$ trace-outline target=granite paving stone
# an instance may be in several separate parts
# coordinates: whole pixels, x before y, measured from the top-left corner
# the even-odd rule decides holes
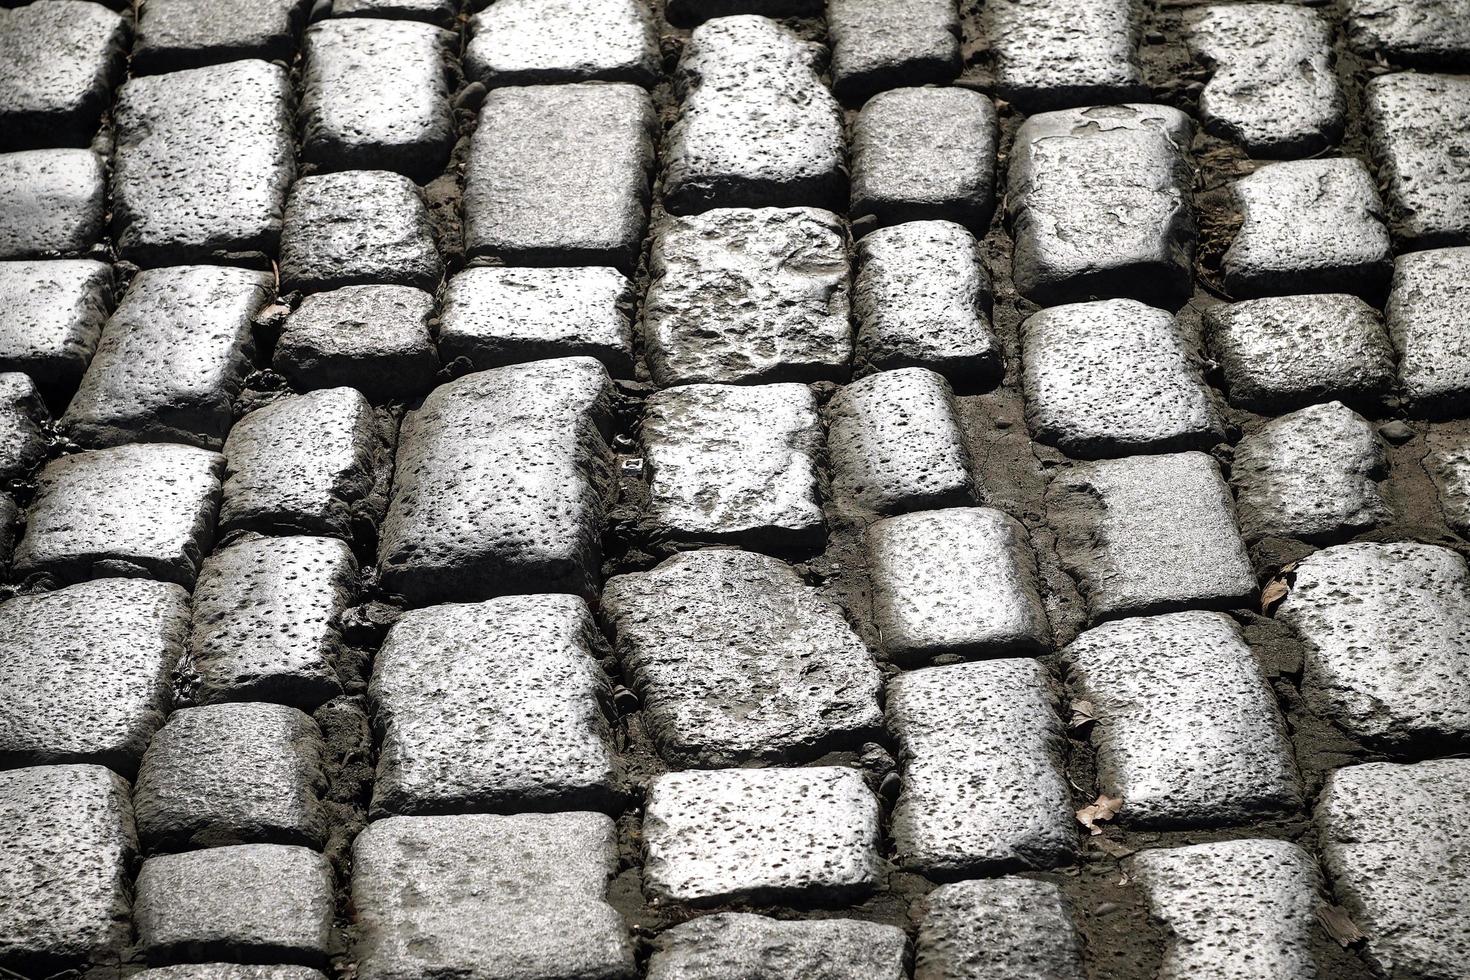
[[[659,36],[650,9],[638,0],[498,0],[469,20],[471,38],[465,50],[466,75],[490,87],[594,81],[626,82],[650,88],[659,81],[661,58]]]
[[[761,15],[775,18],[820,16],[823,12],[823,0],[668,0],[666,15],[670,23],[682,26],[694,25],[713,18],[745,14]]]
[[[91,359],[104,323],[113,306],[113,278],[110,265],[88,259],[0,262],[0,308],[6,312],[0,319],[0,370],[25,372],[42,387],[75,388]]]
[[[1025,112],[1136,101],[1148,96],[1138,57],[1141,11],[1136,0],[1075,0],[1065,4],[1042,0],[997,0],[985,6],[984,35],[992,39],[996,94]]]
[[[1385,316],[1390,336],[1399,355],[1398,376],[1404,395],[1415,412],[1434,415],[1461,415],[1470,393],[1470,337],[1463,326],[1470,311],[1470,246],[1412,252],[1397,258]]]
[[[34,383],[28,375],[18,372],[0,372],[0,481],[24,479],[47,455],[48,443],[45,427],[49,421],[49,413]]]
[[[91,142],[110,99],[112,86],[122,73],[128,29],[123,17],[101,5],[81,0],[52,0],[0,10],[0,151],[61,146],[83,147]]]
[[[301,390],[352,386],[376,403],[411,398],[433,389],[441,364],[429,331],[435,304],[433,294],[411,286],[381,285],[355,285],[308,295],[288,318],[274,349],[272,367]]]
[[[97,244],[103,232],[105,209],[105,174],[102,159],[90,150],[64,148],[0,154],[0,260],[84,253]]]
[[[138,980],[326,980],[325,974],[307,967],[284,965],[255,965],[212,963],[192,963],[186,965],[166,966],[142,971],[133,975]]]
[[[1433,68],[1464,68],[1470,65],[1470,27],[1463,0],[1412,0],[1406,3],[1395,0],[1347,0],[1345,26],[1348,45],[1362,56],[1381,55],[1391,62]]]
[[[859,105],[882,90],[904,86],[946,82],[958,76],[961,66],[960,23],[955,0],[923,0],[897,5],[881,0],[829,0],[825,14],[832,47],[831,70],[834,93],[849,105]]]
[[[452,27],[464,0],[332,0],[330,11],[334,17],[370,17],[426,21],[445,28]]]
[[[1084,980],[1082,943],[1066,899],[1057,885],[1046,881],[1006,877],[941,885],[926,897],[918,935],[915,980],[990,980],[1001,977],[1017,980]]]
[[[309,4],[303,0],[237,0],[223,5],[207,0],[150,0],[140,7],[129,64],[132,72],[138,75],[175,71],[244,59],[291,62]]]
[[[1431,432],[1426,440],[1429,451],[1423,463],[1434,482],[1447,524],[1462,536],[1470,535],[1470,438]]]
[[[785,921],[748,913],[726,912],[704,916],[663,931],[655,941],[655,950],[649,962],[648,980],[745,980],[750,977],[801,978],[808,980],[906,980],[905,962],[907,937],[898,927],[848,919]]]
[[[1384,185],[1389,225],[1401,250],[1470,244],[1470,79],[1465,76],[1406,72],[1378,76],[1365,84],[1366,112],[1380,182]]]

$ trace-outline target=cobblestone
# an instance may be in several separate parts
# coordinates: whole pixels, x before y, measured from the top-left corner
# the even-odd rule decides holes
[[[29,376],[18,372],[0,372],[0,481],[24,478],[47,455],[47,443],[43,427],[49,420],[49,414]]]
[[[744,980],[748,977],[802,977],[811,980],[904,980],[907,938],[900,928],[854,920],[783,921],[746,913],[719,913],[699,918],[664,931],[656,941],[656,949],[649,962],[648,980]]]
[[[1137,53],[1140,36],[1140,6],[1133,0],[1082,0],[1062,6],[1042,0],[1001,0],[986,6],[985,35],[993,40],[997,94],[1026,112],[1142,100],[1147,94]]]
[[[295,966],[275,966],[210,963],[160,967],[133,974],[139,980],[325,980],[325,975],[311,968]]]
[[[425,21],[446,28],[452,25],[461,5],[461,0],[333,0],[330,11],[335,17],[376,17],[381,18]]]
[[[1428,67],[1464,67],[1470,64],[1470,26],[1466,22],[1459,0],[1416,0],[1408,5],[1391,0],[1347,0],[1345,29],[1349,45],[1360,54],[1366,56],[1381,55],[1393,62]]]
[[[98,242],[103,230],[105,207],[105,173],[101,158],[88,149],[49,149],[0,154],[0,260],[84,253]]]
[[[657,83],[660,73],[659,37],[648,8],[637,0],[500,0],[475,15],[469,23],[472,36],[464,52],[468,76],[491,87],[593,81],[628,82],[648,88]]]
[[[376,284],[412,286],[431,291],[438,287],[443,268],[434,244],[428,213],[418,189],[407,178],[385,171],[355,171],[306,177],[296,183],[287,204],[281,247],[280,276],[283,291],[315,292],[355,285]]]
[[[943,885],[926,896],[918,938],[915,980],[985,980],[996,977],[1014,977],[1020,980],[1081,980],[1085,976],[1081,942],[1070,910],[1059,888],[1050,882],[1018,878],[1001,878]]]
[[[1470,244],[1470,80],[1463,76],[1399,73],[1377,77],[1366,84],[1366,106],[1380,182],[1384,185],[1390,227],[1401,247],[1420,248]]]
[[[0,307],[6,314],[0,321],[0,370],[25,372],[39,384],[75,388],[90,361],[112,305],[113,279],[110,267],[94,260],[0,261]]]
[[[1407,253],[1396,260],[1392,287],[1385,313],[1388,329],[1399,355],[1398,378],[1408,401],[1416,411],[1434,414],[1459,413],[1470,393],[1470,346],[1465,343],[1462,326],[1470,307],[1470,288],[1466,278],[1470,273],[1470,248],[1454,248]]]
[[[0,150],[15,150],[59,145],[84,147],[92,141],[123,63],[127,32],[125,19],[104,6],[80,0],[51,0],[45,3],[0,10]]]
[[[1430,451],[1423,462],[1435,484],[1445,518],[1450,527],[1462,535],[1470,534],[1470,440],[1431,433],[1426,442]]]
[[[429,321],[434,311],[434,295],[413,286],[356,285],[307,296],[287,319],[273,355],[273,367],[300,389],[345,387],[355,387],[376,402],[411,398],[432,388],[441,365],[430,335]]]
[[[742,14],[757,14],[773,17],[820,16],[823,12],[822,0],[668,0],[666,14],[670,23],[683,26],[697,24],[709,19]]]
[[[827,23],[832,42],[831,72],[835,94],[847,104],[858,105],[882,90],[907,86],[946,82],[958,75],[961,67],[960,22],[954,0],[927,0],[895,6],[882,0],[835,0],[827,5]]]
[[[152,0],[140,8],[129,67],[137,75],[181,70],[243,59],[290,62],[308,5],[304,0],[240,0],[222,8],[205,0]]]

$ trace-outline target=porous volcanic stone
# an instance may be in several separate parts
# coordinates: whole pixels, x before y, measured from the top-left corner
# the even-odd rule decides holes
[[[75,387],[91,359],[104,322],[113,305],[113,280],[110,266],[93,260],[0,261],[0,308],[6,312],[0,319],[0,370],[24,371],[42,386]]]
[[[1426,440],[1430,451],[1423,464],[1434,481],[1438,493],[1439,502],[1449,526],[1462,535],[1470,534],[1470,438],[1431,432]]]
[[[1392,287],[1385,313],[1388,329],[1399,355],[1398,377],[1406,398],[1417,412],[1438,415],[1462,415],[1470,392],[1470,344],[1465,331],[1466,318],[1470,315],[1470,246],[1407,253],[1396,260]]]
[[[784,921],[746,913],[713,913],[660,932],[649,965],[648,980],[744,980],[751,977],[800,977],[806,980],[904,980],[907,939],[900,928],[857,920]]]
[[[1138,58],[1140,6],[1135,0],[1076,0],[1062,5],[1042,0],[995,0],[985,5],[985,36],[992,40],[997,95],[1028,113],[1049,109],[1137,101],[1148,97]]]
[[[954,0],[922,0],[896,5],[883,0],[831,0],[826,9],[827,26],[832,43],[831,71],[834,91],[846,104],[857,105],[883,89],[947,82],[959,74],[961,66],[960,21]]]
[[[1442,75],[1407,72],[1374,77],[1365,86],[1367,115],[1379,179],[1384,185],[1390,227],[1401,250],[1470,244],[1470,79],[1462,75]]]
[[[43,426],[50,419],[46,407],[29,375],[18,372],[0,372],[0,481],[23,479],[47,455],[47,441]]]
[[[128,26],[121,16],[99,4],[77,0],[50,0],[0,11],[0,149],[9,150],[62,145],[80,147],[88,145],[96,134],[99,118],[109,103],[111,85],[122,74]]]
[[[88,149],[49,149],[0,154],[0,260],[85,252],[98,242],[103,230],[105,206],[105,176],[101,158]]]
[[[1470,20],[1467,20],[1463,0],[1412,0],[1406,3],[1401,0],[1346,0],[1346,31],[1349,45],[1360,54],[1369,57],[1380,54],[1392,62],[1425,67],[1463,68],[1470,64]]]
[[[773,17],[810,17],[823,15],[823,5],[821,0],[668,0],[666,15],[670,23],[683,26],[693,25],[712,18],[744,14],[752,14]]]
[[[222,5],[210,0],[150,0],[140,7],[129,67],[134,74],[151,74],[251,58],[289,63],[295,54],[296,42],[309,5],[305,0],[236,0]]]
[[[1002,878],[943,885],[927,895],[918,934],[915,980],[992,980],[1003,977],[1019,980],[1084,980],[1082,943],[1061,890],[1051,882],[1019,878]]]
[[[133,975],[138,980],[326,980],[325,975],[316,970],[306,967],[282,965],[250,965],[215,963],[160,967],[143,971]]]
[[[334,0],[329,11],[335,17],[371,17],[427,21],[446,28],[452,27],[463,0]]]
[[[470,19],[471,37],[465,52],[466,74],[491,88],[499,86],[594,81],[628,82],[650,88],[660,79],[660,40],[650,9],[638,0],[499,0]]]
[[[300,389],[355,387],[375,402],[403,399],[422,394],[432,388],[441,365],[430,336],[429,322],[434,310],[434,295],[412,286],[358,285],[307,296],[287,319],[273,355],[273,367]]]

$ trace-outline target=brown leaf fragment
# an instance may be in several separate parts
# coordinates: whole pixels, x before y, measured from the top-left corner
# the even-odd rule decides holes
[[[1100,794],[1092,804],[1082,808],[1076,812],[1076,818],[1083,826],[1087,827],[1093,836],[1101,835],[1104,829],[1097,824],[1112,820],[1122,808],[1124,801],[1121,797],[1110,797],[1105,794]]]
[[[1289,585],[1284,578],[1279,577],[1271,580],[1263,589],[1261,595],[1261,612],[1266,615],[1271,615],[1275,609],[1287,596],[1289,592]]]
[[[1089,700],[1075,699],[1070,702],[1071,714],[1068,724],[1070,730],[1080,732],[1096,722],[1095,707]]]
[[[1365,940],[1366,936],[1352,920],[1346,910],[1340,906],[1323,903],[1317,907],[1316,914],[1319,921],[1330,936],[1344,948],[1348,948]]]

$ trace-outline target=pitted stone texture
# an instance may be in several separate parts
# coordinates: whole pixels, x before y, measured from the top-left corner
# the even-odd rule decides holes
[[[41,386],[75,387],[94,353],[103,324],[113,306],[113,279],[110,266],[93,260],[0,261],[0,308],[5,311],[0,320],[0,370],[26,372]]]
[[[331,15],[337,17],[371,17],[427,21],[445,28],[452,27],[463,0],[332,0]]]
[[[840,608],[804,583],[792,568],[768,556],[728,549],[683,553],[649,571],[610,578],[603,593],[603,610],[623,665],[643,703],[644,724],[663,758],[674,766],[707,767],[808,760],[834,748],[856,748],[882,726],[877,696],[883,681],[871,655],[848,625]]]
[[[263,533],[317,534],[352,539],[355,513],[374,519],[372,497],[380,438],[372,408],[361,393],[349,388],[333,388],[282,398],[251,413],[236,423],[224,445],[226,466],[220,522],[220,531],[251,530]]]
[[[880,514],[974,503],[978,492],[970,471],[970,459],[955,414],[950,385],[940,375],[919,367],[875,374],[842,388],[827,404],[832,491],[835,499]]]
[[[1268,415],[1336,398],[1371,409],[1394,384],[1394,353],[1380,315],[1359,297],[1342,294],[1313,294],[1298,296],[1270,297],[1211,307],[1203,313],[1211,351],[1221,369],[1231,404]]]
[[[988,508],[958,508],[903,515],[874,523],[865,534],[872,574],[873,619],[886,658],[904,666],[919,665],[935,657],[953,655],[972,657],[1039,654],[1049,651],[1052,634],[1041,595],[1037,564],[1024,525],[1000,511]]]
[[[311,717],[294,708],[262,702],[191,707],[175,711],[152,741],[142,761],[135,788],[135,809],[139,838],[150,851],[177,850],[247,843],[295,844],[319,848],[326,842],[327,826],[319,798],[325,787],[322,733]]]
[[[323,174],[304,178],[294,185],[286,209],[280,261],[280,290],[314,292],[355,285],[378,284],[409,286],[434,291],[442,278],[443,267],[435,246],[428,213],[419,189],[407,178],[387,171],[377,170]]]
[[[1378,76],[1366,84],[1366,111],[1379,178],[1384,184],[1390,228],[1401,250],[1470,244],[1470,79],[1462,75],[1438,75],[1407,72]]]
[[[892,818],[898,862],[904,867],[937,878],[984,875],[1010,869],[1044,869],[1068,862],[1076,850],[1075,822],[1062,757],[1066,739],[1046,669],[1034,660],[1012,659],[929,668],[896,676],[888,686],[887,725],[898,740],[903,784]]]
[[[18,577],[43,572],[68,581],[113,577],[151,577],[192,587],[202,558],[213,541],[223,459],[218,454],[194,447],[169,444],[137,444],[64,456],[47,463],[38,480],[36,496],[29,511],[26,533],[15,553],[15,570]]]
[[[833,0],[827,4],[826,17],[832,44],[831,72],[835,94],[849,105],[861,105],[866,99],[884,89],[947,82],[956,77],[961,70],[960,25],[955,0],[920,0],[896,5],[884,0]]]
[[[1319,934],[1315,916],[1320,905],[1320,876],[1313,857],[1292,841],[1243,839],[1145,851],[1133,857],[1127,866],[1142,884],[1153,919],[1163,924],[1167,942],[1156,977],[1160,980],[1314,980],[1319,974],[1312,950]]]
[[[1190,31],[1189,45],[1193,54],[1213,72],[1200,95],[1200,113],[1205,128],[1242,146],[1250,155],[1262,157],[1306,157],[1333,145],[1342,137],[1346,105],[1331,63],[1332,31],[1327,21],[1313,8],[1286,3],[1207,6]]]
[[[615,377],[627,377],[633,374],[633,351],[630,315],[635,303],[633,283],[619,271],[609,267],[545,268],[472,267],[455,274],[445,291],[438,333],[439,349],[446,363],[462,356],[477,370],[565,356],[589,356],[599,359]]]
[[[7,493],[0,493],[0,578],[8,578],[8,572],[14,549],[15,539],[19,531],[18,525],[21,512],[13,497]]]
[[[1058,551],[1063,565],[1077,578],[1093,621],[1197,607],[1231,608],[1244,605],[1254,593],[1256,584],[1235,519],[1230,493],[1215,461],[1201,452],[1144,456],[1079,464],[1055,476],[1046,493],[1048,517],[1059,532]]]
[[[234,0],[226,5],[209,0],[150,0],[141,6],[129,65],[134,74],[150,74],[198,67],[249,58],[289,63],[294,57],[296,41],[309,4],[302,0]]]
[[[1222,417],[1204,381],[1197,355],[1189,349],[1171,313],[1126,299],[1064,305],[1036,312],[1021,327],[1024,367],[1022,380],[1026,403],[1026,420],[1035,438],[1079,459],[1208,448],[1225,437]]]
[[[809,387],[796,384],[741,386],[698,384],[657,391],[646,401],[641,435],[650,476],[649,516],[662,533],[676,539],[699,542],[731,542],[754,548],[820,548],[825,539],[825,527],[818,490],[817,459],[821,451],[822,433],[816,399]]]
[[[297,536],[247,539],[218,551],[205,560],[194,595],[194,617],[189,646],[192,669],[198,675],[203,701],[277,701],[312,710],[344,690],[337,666],[340,655],[339,618],[358,593],[358,566],[347,545],[338,539]]]
[[[111,85],[122,72],[127,36],[125,19],[102,5],[78,0],[50,0],[0,11],[0,149],[10,150],[63,145],[78,147],[89,145],[96,133],[100,117],[109,103]]]
[[[927,895],[918,935],[915,980],[1082,980],[1085,976],[1080,938],[1061,890],[1050,882],[1019,878],[1003,878],[944,885]]]
[[[484,100],[470,150],[463,201],[466,252],[471,256],[490,256],[515,265],[611,265],[629,273],[637,264],[647,220],[649,175],[654,159],[655,113],[648,94],[627,83],[578,83],[494,89]]]
[[[376,659],[370,689],[381,746],[371,811],[376,815],[490,811],[606,809],[613,802],[614,762],[603,704],[610,703],[611,684],[594,655],[601,638],[583,600],[573,595],[507,596],[475,604],[442,605],[408,612],[393,625]]]
[[[667,133],[662,182],[666,208],[674,214],[690,214],[718,207],[794,207],[802,204],[839,209],[847,191],[842,110],[817,73],[826,49],[804,41],[774,21],[760,16],[720,17],[695,29],[683,51],[674,83],[683,101],[680,114]]]
[[[612,455],[607,443],[613,388],[605,369],[593,359],[580,356],[493,369],[469,375],[435,389],[402,425],[392,494],[380,537],[379,562],[383,588],[417,605],[448,601],[470,601],[507,593],[566,592],[587,595],[595,593],[601,560],[601,527],[612,484]]]
[[[1043,113],[1030,118],[1018,129],[1010,160],[1006,201],[1007,219],[1015,240],[1013,271],[1018,290],[1029,299],[1045,304],[1086,300],[1094,297],[1125,296],[1174,308],[1191,294],[1195,220],[1191,200],[1192,176],[1186,154],[1194,124],[1180,110],[1154,105],[1121,105]],[[1056,18],[1072,18],[1074,4],[1054,7]]]
[[[131,936],[129,879],[136,848],[128,784],[116,774],[95,765],[61,765],[0,771],[0,861],[0,961],[15,969],[52,971],[63,966],[118,963]]]
[[[302,161],[326,170],[390,170],[426,182],[442,170],[455,141],[455,124],[449,107],[445,60],[458,45],[458,37],[434,26],[410,21],[367,18],[323,20],[306,32],[302,106]]]
[[[985,35],[992,39],[997,95],[1026,112],[1135,101],[1148,97],[1138,58],[1140,9],[1135,0],[1082,0],[1061,4],[1045,0],[997,0],[986,5]]]
[[[21,372],[0,372],[0,481],[24,479],[47,455],[47,439],[42,426],[49,421],[49,414],[31,378]]]
[[[905,980],[906,935],[897,927],[847,919],[784,921],[746,913],[717,913],[692,920],[659,933],[649,967],[648,980],[747,980],[751,978],[801,978],[805,980]]]
[[[116,446],[138,441],[180,442],[217,450],[231,426],[233,403],[251,366],[252,320],[272,298],[272,274],[217,266],[188,266],[141,271],[133,280],[124,299],[105,326],[94,357],[59,425],[74,440],[89,447]]]
[[[1125,800],[1118,818],[1132,825],[1148,827],[1203,826],[1250,822],[1262,815],[1300,807],[1303,793],[1282,719],[1254,654],[1231,617],[1215,612],[1184,612],[1108,623],[1083,633],[1063,652],[1078,697],[1091,703],[1096,720],[1090,736],[1097,752],[1098,792]]]
[[[1404,393],[1417,413],[1463,415],[1470,392],[1470,336],[1465,329],[1470,312],[1470,247],[1410,252],[1396,259],[1393,283],[1385,313],[1389,333],[1399,354],[1398,377]]]
[[[1438,489],[1439,502],[1449,526],[1462,535],[1470,535],[1470,438],[1452,436],[1431,431],[1426,440],[1430,451],[1423,463]]]
[[[0,259],[81,253],[95,245],[103,233],[105,206],[105,176],[101,158],[88,149],[49,149],[0,154]]]
[[[682,26],[694,25],[712,18],[746,14],[761,15],[775,18],[798,17],[817,17],[823,14],[823,0],[668,0],[666,16],[670,23]]]
[[[1367,958],[1388,978],[1403,980],[1461,975],[1470,952],[1470,910],[1464,901],[1470,855],[1470,823],[1463,803],[1470,793],[1470,760],[1442,759],[1407,765],[1376,763],[1340,768],[1330,774],[1315,811],[1324,867],[1346,909],[1367,936]]]
[[[491,87],[593,81],[627,82],[650,88],[660,79],[660,40],[649,8],[638,0],[499,0],[470,19],[471,38],[465,52],[467,77]]]
[[[604,815],[578,812],[508,816],[396,817],[371,823],[354,844],[352,899],[358,915],[359,939],[355,956],[362,980],[383,980],[419,976],[451,976],[468,980],[522,980],[527,977],[556,977],[571,980],[629,980],[637,976],[632,949],[622,917],[603,900],[607,881],[618,865],[614,822]]]
[[[355,387],[375,402],[412,398],[431,389],[441,365],[430,336],[429,322],[434,310],[434,295],[411,286],[359,285],[308,295],[288,318],[273,354],[273,367],[299,389]]]
[[[1346,538],[1391,519],[1392,513],[1375,482],[1387,476],[1387,456],[1371,422],[1336,401],[1307,408],[1270,421],[1246,436],[1235,447],[1231,477],[1235,490],[1242,534],[1249,543],[1269,537],[1293,538],[1318,543],[1328,543]]]
[[[120,256],[143,266],[156,266],[208,260],[264,262],[261,256],[277,252],[287,194],[295,175],[292,94],[285,69],[256,59],[243,61],[129,80],[121,89],[114,111],[118,139],[112,179],[114,236]]]
[[[1430,68],[1463,68],[1470,64],[1470,9],[1460,0],[1348,0],[1346,7],[1346,27],[1348,43],[1358,53],[1367,57],[1381,55],[1391,62]]]
[[[880,226],[925,219],[951,219],[984,234],[994,208],[997,126],[995,109],[987,96],[965,88],[900,88],[872,97],[858,115],[853,128],[853,169],[850,210],[854,218],[872,216]],[[908,13],[906,5],[891,9]]]
[[[656,230],[649,263],[650,279],[641,327],[653,382],[663,387],[694,382],[831,381],[844,377],[850,357],[848,235],[841,217],[816,208],[729,208],[686,217],[671,217]]]
[[[325,975],[316,970],[305,967],[279,965],[275,966],[210,963],[161,967],[143,971],[133,975],[136,980],[326,980]]]
[[[169,705],[171,673],[181,654],[189,616],[188,595],[177,585],[136,580],[109,579],[75,585],[48,593],[18,596],[0,605],[0,672],[7,680],[0,692],[0,767],[77,762],[98,763],[131,777]]]
[[[650,898],[694,905],[722,904],[732,901],[786,901],[823,905],[858,901],[876,889],[881,862],[876,849],[879,832],[879,804],[857,771],[837,766],[790,769],[728,769],[666,773],[652,780],[646,800],[643,827],[645,847],[644,886]]]
[[[1302,687],[1310,706],[1355,737],[1392,748],[1470,737],[1470,707],[1463,695],[1463,679],[1470,666],[1470,575],[1464,558],[1446,548],[1414,543],[1356,543],[1327,548],[1297,563],[1293,588],[1276,613],[1299,633],[1307,647]]]
[[[325,857],[305,847],[273,844],[243,844],[150,857],[138,872],[135,913],[140,949],[153,964],[176,959],[277,959],[322,966],[327,958],[334,911],[332,870]]]

